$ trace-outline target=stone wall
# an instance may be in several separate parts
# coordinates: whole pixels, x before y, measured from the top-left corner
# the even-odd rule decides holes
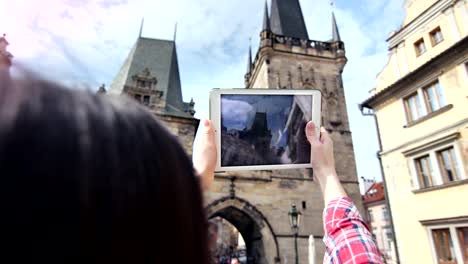
[[[197,128],[198,128],[199,120],[194,118],[188,118],[178,117],[163,115],[157,115],[157,118],[164,123],[170,132],[175,135],[179,138],[180,142],[188,154],[192,156],[193,143],[195,136]]]

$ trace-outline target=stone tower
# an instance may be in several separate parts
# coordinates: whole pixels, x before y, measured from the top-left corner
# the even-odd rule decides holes
[[[309,38],[299,0],[272,0],[270,16],[267,3],[265,6],[262,30],[260,34],[260,46],[254,58],[249,50],[245,83],[246,88],[285,89],[319,89],[323,94],[322,110],[323,114],[322,125],[329,130],[334,141],[337,172],[347,193],[356,203],[359,209],[362,209],[355,163],[353,146],[346,107],[342,78],[342,73],[347,61],[344,44],[341,40],[334,13],[331,17],[331,30],[332,39],[328,41],[316,41]],[[249,263],[293,263],[295,258],[294,235],[289,224],[288,211],[292,204],[296,204],[303,216],[298,238],[299,263],[308,263],[310,248],[315,252],[317,264],[322,262],[325,249],[322,240],[324,234],[322,223],[323,199],[318,185],[313,179],[311,170],[284,170],[280,171],[243,172],[217,174],[213,189],[206,197],[208,217],[221,217],[232,223],[241,233],[245,241]],[[316,245],[309,248],[309,243]]]
[[[194,103],[192,99],[189,103],[183,102],[178,60],[175,41],[155,39],[141,37],[141,30],[140,35],[110,87],[108,93],[129,96],[149,108],[160,121],[164,122],[169,130],[174,134],[179,136],[180,141],[183,145],[188,153],[191,153],[194,136],[199,120],[194,118]],[[97,92],[101,94],[107,92],[102,85]]]
[[[7,47],[9,43],[6,39],[5,34],[3,34],[3,35],[0,39],[0,74],[2,75],[9,76],[9,70],[12,64],[12,59],[13,57],[11,53],[7,51]],[[3,77],[5,76],[0,76]]]

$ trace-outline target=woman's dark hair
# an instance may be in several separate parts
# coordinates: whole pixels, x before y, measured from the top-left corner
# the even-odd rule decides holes
[[[114,98],[66,88],[57,84],[35,78],[23,78],[19,80],[2,79],[0,83],[0,224],[0,258],[13,257],[11,261],[0,261],[4,263],[23,263],[26,259],[41,263],[208,263],[207,234],[207,225],[203,210],[201,191],[190,160],[176,139],[141,106],[122,97]]]

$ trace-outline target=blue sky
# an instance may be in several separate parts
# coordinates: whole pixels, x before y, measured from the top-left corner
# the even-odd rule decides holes
[[[177,43],[184,98],[187,102],[193,97],[196,103],[197,118],[208,118],[208,92],[213,88],[226,88],[243,87],[249,41],[251,37],[254,53],[258,46],[264,0],[171,0],[104,0],[41,0],[0,0],[0,33],[6,33],[10,43],[9,50],[15,57],[14,61],[41,73],[48,78],[57,80],[73,87],[95,89],[104,82],[108,87],[138,36],[141,18],[145,17],[143,37],[172,39],[174,35],[174,25],[178,21]],[[375,78],[387,62],[387,45],[385,41],[390,32],[398,29],[404,18],[403,0],[336,0],[335,11],[342,38],[345,42],[349,62],[344,71],[344,86],[353,137],[359,176],[381,179],[376,153],[378,146],[373,118],[361,116],[357,105],[369,96],[368,91],[375,87]],[[331,36],[331,8],[328,0],[300,0],[311,40],[328,40]]]

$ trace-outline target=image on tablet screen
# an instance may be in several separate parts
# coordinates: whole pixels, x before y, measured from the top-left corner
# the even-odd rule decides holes
[[[305,136],[305,126],[312,116],[312,95],[221,95],[221,167],[238,166],[302,164],[310,163],[310,145]]]

